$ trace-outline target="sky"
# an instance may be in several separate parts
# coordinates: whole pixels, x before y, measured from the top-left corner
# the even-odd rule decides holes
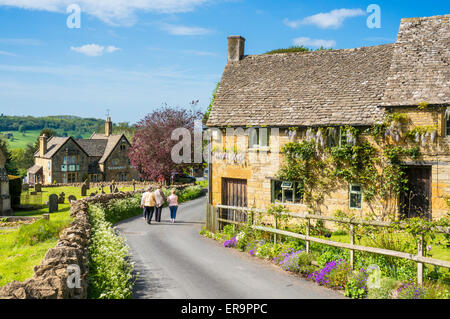
[[[199,101],[198,107],[203,110],[209,104],[213,90],[220,80],[227,57],[227,36],[240,35],[246,38],[245,54],[261,54],[270,50],[298,45],[314,48],[322,46],[337,49],[371,46],[395,42],[401,18],[450,14],[450,1],[435,0],[421,1],[356,1],[232,0],[0,0],[0,112],[9,115],[74,115],[84,117],[104,118],[108,112],[114,121],[135,123],[153,110],[166,104],[180,108],[187,107],[191,101]],[[374,20],[371,4],[378,5],[380,19]],[[380,21],[379,28],[367,22]],[[77,8],[82,9],[77,19]]]

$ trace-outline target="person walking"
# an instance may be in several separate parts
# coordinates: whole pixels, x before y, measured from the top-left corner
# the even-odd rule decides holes
[[[162,208],[166,200],[165,196],[162,190],[162,186],[160,185],[158,185],[158,187],[156,191],[154,192],[155,200],[155,221],[160,223],[161,219]]]
[[[147,221],[148,224],[151,224],[151,221],[155,207],[155,196],[153,192],[152,191],[153,189],[150,185],[147,189],[147,191],[143,193],[141,201],[141,206],[144,210],[144,217]],[[155,218],[156,220],[156,215]]]
[[[168,196],[167,200],[169,205],[171,220],[172,223],[175,223],[177,208],[178,210],[178,197],[175,193],[175,190],[173,189],[170,196]]]

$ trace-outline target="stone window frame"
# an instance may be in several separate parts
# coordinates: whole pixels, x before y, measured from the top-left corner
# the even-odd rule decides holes
[[[361,210],[363,209],[363,188],[361,184],[355,183],[351,183],[349,184],[348,195],[349,193],[348,204],[350,209]],[[352,206],[352,195],[359,195],[359,199],[360,207],[354,206]],[[353,187],[359,187],[360,189],[359,191],[353,190]]]

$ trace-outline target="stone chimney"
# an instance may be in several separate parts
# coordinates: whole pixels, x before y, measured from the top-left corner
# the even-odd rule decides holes
[[[47,137],[44,133],[43,135],[39,137],[39,148],[40,152],[39,153],[41,158],[43,158],[47,151]]]
[[[110,117],[108,116],[105,123],[105,136],[109,137],[112,133],[112,122]]]
[[[239,61],[244,57],[245,40],[246,39],[241,36],[229,36],[228,39],[228,62],[234,62]]]

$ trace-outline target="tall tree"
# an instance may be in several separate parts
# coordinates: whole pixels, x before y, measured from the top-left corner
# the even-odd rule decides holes
[[[137,123],[135,132],[129,154],[131,164],[138,169],[142,179],[155,181],[163,177],[168,181],[172,172],[180,172],[189,168],[199,166],[194,164],[178,164],[173,161],[171,157],[171,153],[173,146],[178,142],[171,139],[172,131],[178,128],[184,128],[189,129],[193,138],[194,121],[202,119],[202,114],[193,108],[189,109],[179,109],[172,107],[164,106],[147,115],[146,117]],[[193,107],[196,103],[191,104]]]
[[[18,171],[16,163],[12,160],[11,151],[10,153],[7,141],[0,137],[0,149],[4,154],[6,158],[6,160],[5,167],[8,174],[13,175],[17,175]]]

